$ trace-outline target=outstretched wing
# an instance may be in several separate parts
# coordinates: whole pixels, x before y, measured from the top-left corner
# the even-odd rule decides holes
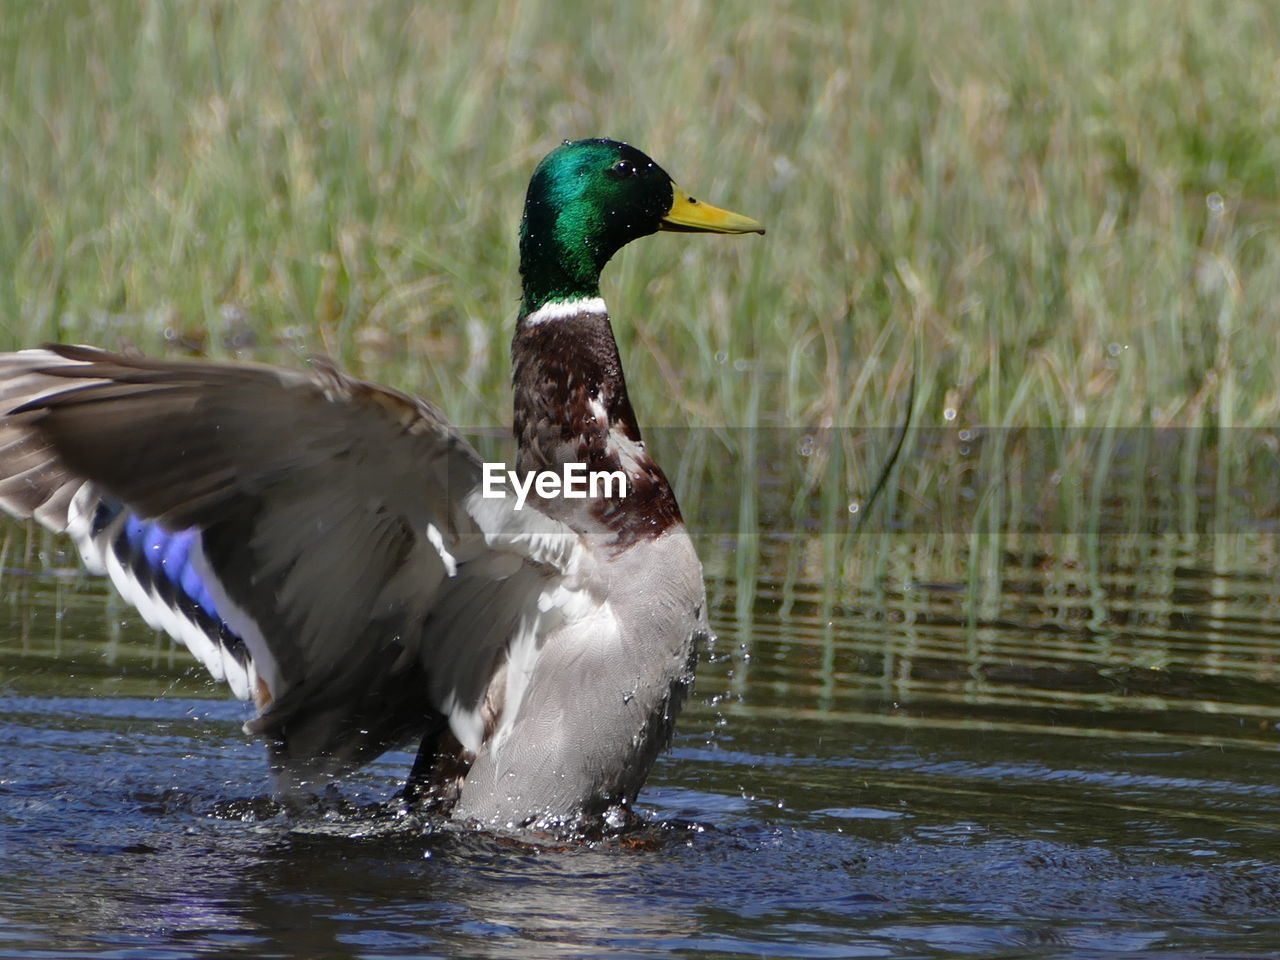
[[[253,729],[287,743],[289,757],[358,762],[455,711],[475,710],[488,664],[460,669],[462,659],[493,660],[537,589],[541,571],[554,572],[566,555],[564,530],[545,517],[529,531],[511,531],[501,505],[478,505],[479,457],[433,405],[341,375],[325,364],[309,374],[264,367],[131,358],[90,348],[59,346],[0,357],[0,508],[72,535],[88,565],[104,571],[152,624],[187,644],[212,673],[260,708]],[[459,591],[488,598],[482,625],[460,621],[423,638],[433,609],[455,609]]]

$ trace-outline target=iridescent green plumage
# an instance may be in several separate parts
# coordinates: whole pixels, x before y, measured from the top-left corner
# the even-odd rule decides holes
[[[689,199],[672,181],[669,175],[644,153],[626,144],[606,139],[591,139],[565,143],[542,160],[531,179],[520,234],[521,273],[523,284],[522,314],[530,314],[546,303],[591,298],[599,295],[599,276],[605,264],[624,244],[662,229],[734,233],[765,232],[758,222]]]

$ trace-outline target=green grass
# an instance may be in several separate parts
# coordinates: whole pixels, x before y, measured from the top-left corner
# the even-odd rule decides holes
[[[767,238],[655,237],[626,249],[604,278],[641,421],[652,426],[868,427],[900,424],[914,378],[917,424],[952,431],[995,425],[1049,428],[1068,478],[1084,478],[1060,509],[1096,517],[1111,461],[1068,432],[1078,426],[1258,427],[1280,419],[1276,332],[1280,327],[1280,7],[1262,3],[949,2],[851,3],[662,2],[611,7],[515,0],[469,3],[8,3],[0,20],[0,346],[56,339],[296,363],[305,353],[327,352],[358,373],[432,396],[462,425],[491,427],[509,422],[507,345],[517,300],[515,236],[527,176],[539,157],[563,138],[606,134],[636,142],[694,194],[764,220]],[[847,433],[836,479],[822,454],[788,489],[834,518],[869,485],[881,454]],[[894,502],[929,517],[950,468],[909,442]],[[1021,509],[998,479],[1027,453],[1003,449],[987,455],[979,515],[1000,526]],[[735,434],[710,437],[709,467],[683,469],[685,500],[698,504],[697,470],[723,470],[744,447]],[[1236,484],[1236,460],[1220,460],[1218,491]]]

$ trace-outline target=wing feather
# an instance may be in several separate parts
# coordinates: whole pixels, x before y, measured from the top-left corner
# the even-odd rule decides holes
[[[254,696],[263,712],[252,728],[289,744],[301,764],[319,755],[355,763],[385,749],[393,739],[456,711],[472,729],[510,638],[535,604],[543,583],[571,566],[576,537],[552,519],[478,499],[480,458],[432,404],[344,376],[323,362],[310,374],[267,367],[133,358],[85,347],[55,347],[0,356],[0,508],[74,535],[88,564],[107,569],[119,589],[151,622],[190,646],[214,676],[229,678],[238,694]],[[187,536],[194,537],[182,571],[162,571],[163,536]],[[122,534],[130,520],[156,525],[151,555]],[[190,594],[201,593],[218,618],[211,628]]]

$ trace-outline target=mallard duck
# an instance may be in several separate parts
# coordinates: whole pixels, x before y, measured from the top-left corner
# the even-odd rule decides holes
[[[710,636],[701,568],[669,482],[644,446],[598,281],[603,267],[624,244],[660,230],[763,234],[759,222],[691,199],[650,157],[623,142],[590,139],[566,143],[541,160],[530,181],[520,232],[522,296],[513,342],[515,471],[492,470],[432,403],[345,375],[323,360],[306,372],[256,365],[141,358],[80,346],[57,345],[0,356],[0,507],[70,535],[87,566],[106,575],[149,624],[183,642],[211,673],[257,710],[245,731],[265,738],[277,789],[296,796],[398,745],[421,741],[405,795],[453,818],[498,829],[581,824],[627,810],[665,744],[693,676],[697,646]],[[532,480],[561,474],[562,485]]]

